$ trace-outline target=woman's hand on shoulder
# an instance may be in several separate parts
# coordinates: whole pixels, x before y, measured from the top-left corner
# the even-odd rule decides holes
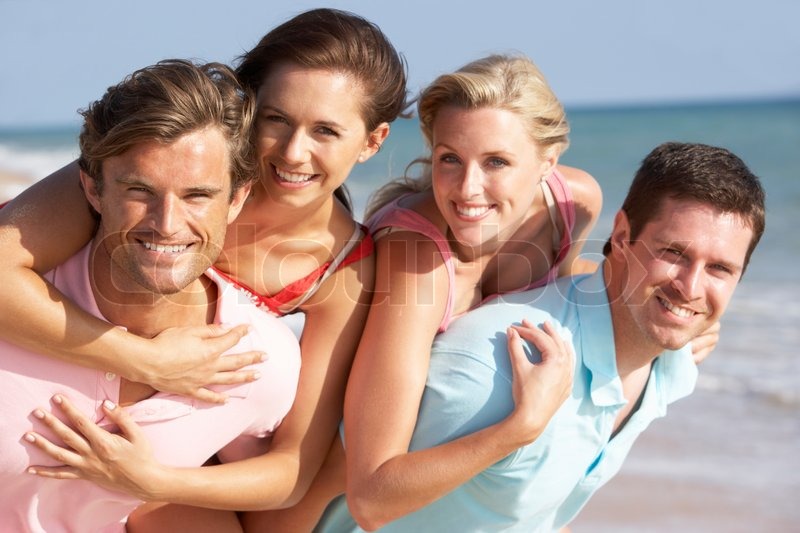
[[[524,319],[521,325],[508,328],[508,345],[513,375],[512,392],[515,404],[514,415],[518,416],[520,429],[527,428],[529,434],[522,439],[526,444],[535,440],[555,413],[571,393],[573,380],[575,359],[571,346],[564,341],[551,323],[545,322],[541,328]],[[541,354],[541,361],[537,363],[530,362],[522,341],[527,341],[533,344]]]
[[[258,379],[257,371],[241,369],[264,360],[266,353],[254,351],[222,356],[224,352],[234,347],[248,331],[248,325],[241,325],[230,328],[218,325],[169,328],[150,340],[152,350],[143,357],[137,357],[128,376],[131,380],[147,384],[160,391],[173,393],[212,403],[224,403],[227,395],[208,389],[209,385],[238,384]]]
[[[140,429],[123,410],[108,400],[103,403],[103,409],[109,420],[120,428],[121,434],[113,434],[100,427],[82,413],[64,396],[58,395],[53,398],[54,402],[65,416],[69,426],[47,411],[38,409],[32,414],[64,442],[63,446],[56,445],[41,434],[32,431],[25,434],[23,439],[63,465],[49,467],[32,465],[28,469],[28,474],[55,479],[84,479],[112,490],[121,491],[147,501],[152,497],[154,487],[159,486],[155,478],[161,467],[155,460],[149,443]]]

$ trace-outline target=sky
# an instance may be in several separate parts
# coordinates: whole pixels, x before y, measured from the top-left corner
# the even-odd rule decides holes
[[[129,3],[116,0],[0,0],[0,128],[77,124],[77,112],[133,70],[173,56],[229,63],[256,43],[269,29],[303,10],[315,7],[334,7],[358,13],[379,25],[409,63],[410,90],[414,93],[441,73],[454,70],[468,61],[494,52],[521,52],[535,60],[562,101],[568,107],[748,100],[771,98],[800,98],[800,3],[796,0],[567,0],[463,0],[455,1],[417,0],[386,1],[374,0],[309,1],[305,0],[137,0]]]

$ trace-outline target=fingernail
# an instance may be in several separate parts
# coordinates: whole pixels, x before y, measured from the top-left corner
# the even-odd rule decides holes
[[[112,411],[116,408],[116,404],[109,400],[107,399],[103,401],[103,407],[108,410]]]
[[[24,436],[24,439],[28,442],[33,443],[35,442],[35,438],[32,434],[28,433],[27,432]]]
[[[32,414],[33,414],[33,416],[39,419],[43,419],[45,418],[45,414],[42,410],[38,409],[35,409]]]
[[[252,379],[255,380],[256,380],[260,379],[261,375],[260,372],[254,372],[252,375]]]
[[[263,362],[267,360],[268,358],[268,354],[262,352],[260,355],[259,362]]]
[[[26,472],[30,474],[36,475],[37,473],[36,469],[31,467],[30,467],[26,469]]]
[[[52,399],[55,404],[61,405],[63,401],[63,398],[59,395],[55,395]]]

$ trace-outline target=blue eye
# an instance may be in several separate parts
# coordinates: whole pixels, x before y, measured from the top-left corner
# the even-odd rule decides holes
[[[324,135],[329,136],[338,137],[339,133],[329,127],[321,126],[318,131]]]
[[[497,168],[501,168],[509,165],[508,161],[504,160],[505,159],[494,157],[496,158],[490,158],[487,163],[490,167]]]

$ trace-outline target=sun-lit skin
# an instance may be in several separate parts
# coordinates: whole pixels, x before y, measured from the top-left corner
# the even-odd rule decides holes
[[[98,275],[94,276],[103,295],[113,301],[115,293],[124,292],[127,300],[135,292],[147,297],[157,294],[171,294],[182,290],[198,279],[217,257],[223,243],[227,225],[234,219],[246,191],[238,191],[233,204],[230,200],[231,180],[227,145],[221,133],[214,128],[188,133],[169,145],[152,141],[139,144],[122,154],[103,161],[103,188],[99,196],[91,178],[83,175],[82,180],[92,204],[102,217],[99,233],[97,259],[94,266],[95,270],[107,265],[110,277]]]
[[[540,207],[534,200],[540,179],[551,172],[556,162],[556,155],[544,157],[540,146],[531,139],[518,115],[511,111],[489,108],[470,110],[454,106],[445,106],[438,112],[432,128],[432,156],[433,190],[437,206],[457,243],[454,247],[459,255],[473,257],[494,252],[503,241],[511,237]]]
[[[364,161],[371,155],[370,140],[362,114],[363,90],[349,75],[330,71],[309,69],[288,63],[274,67],[258,91],[257,147],[262,170],[262,184],[272,200],[297,206],[304,206],[332,201],[332,192],[343,184],[355,164]]]
[[[629,228],[625,214],[618,213],[612,240],[620,245],[613,250],[609,267],[622,269],[618,284],[608,286],[615,315],[615,337],[625,336],[627,346],[637,346],[640,353],[680,348],[720,319],[726,308],[742,274],[746,254],[753,232],[740,216],[719,211],[706,204],[685,200],[665,199],[656,219],[646,224],[634,242],[629,242]]]

